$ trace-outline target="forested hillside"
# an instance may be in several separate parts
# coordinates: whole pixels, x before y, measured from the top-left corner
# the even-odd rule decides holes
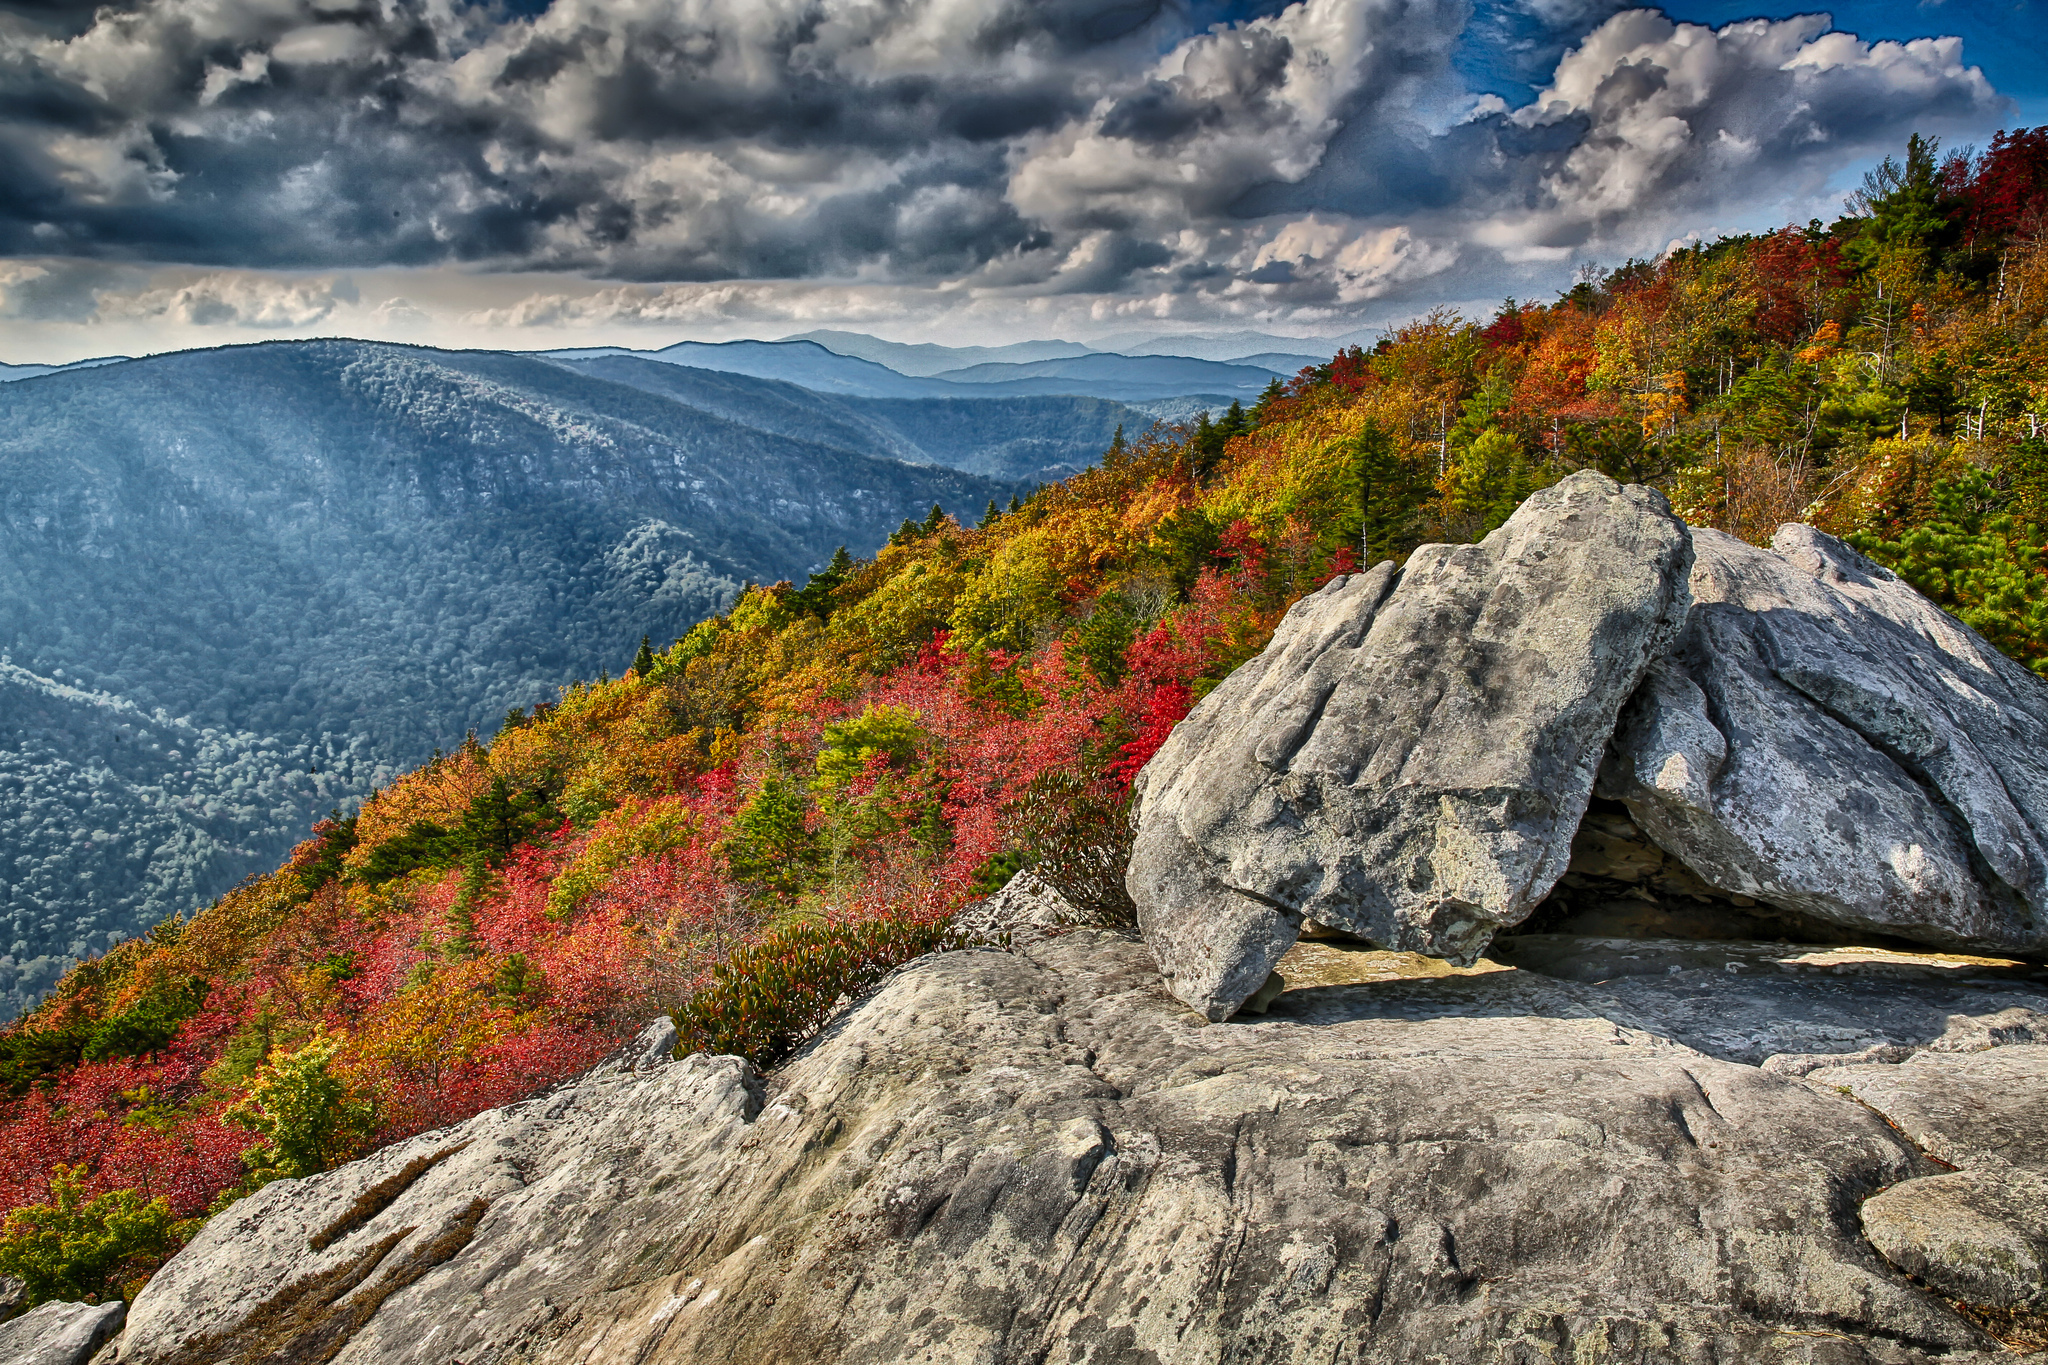
[[[952,913],[1027,863],[1106,920],[1129,914],[1114,856],[1130,779],[1199,697],[1262,646],[1286,606],[1333,576],[1430,541],[1479,538],[1533,490],[1584,466],[1663,487],[1688,520],[1763,541],[1782,519],[1809,519],[1860,544],[2033,668],[2048,666],[2048,573],[2039,526],[2048,494],[2048,242],[2048,129],[2001,138],[1984,157],[1946,158],[1922,142],[1875,174],[1849,217],[1628,264],[1545,304],[1506,303],[1489,319],[1437,314],[1273,386],[1250,410],[1109,446],[1100,464],[1007,510],[960,502],[903,526],[876,555],[760,587],[615,680],[581,684],[381,789],[352,820],[323,822],[280,869],[77,970],[0,1045],[12,1098],[0,1136],[0,1272],[26,1274],[40,1296],[124,1293],[207,1212],[266,1180],[305,1174],[578,1072],[655,1011],[675,1011],[686,1043],[774,1061],[881,970],[949,938]]]
[[[803,440],[537,359],[314,341],[181,354],[30,379],[0,388],[0,911],[0,1008],[48,984],[66,963],[203,902],[282,855],[312,819],[574,678],[622,670],[642,633],[669,639],[730,602],[744,581],[800,576],[844,544],[871,550],[909,513],[1009,496],[1012,485],[900,462],[875,447]]]

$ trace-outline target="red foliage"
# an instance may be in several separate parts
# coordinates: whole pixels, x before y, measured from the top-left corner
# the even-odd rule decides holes
[[[1829,298],[1847,283],[1849,275],[1839,256],[1839,244],[1832,238],[1811,239],[1798,230],[1788,228],[1767,235],[1754,245],[1749,254],[1765,299],[1752,324],[1761,335],[1784,346],[1806,337],[1820,321]]]
[[[1338,388],[1351,393],[1361,392],[1373,382],[1373,376],[1366,353],[1359,346],[1353,346],[1337,354],[1329,364],[1329,382]]]
[[[1977,161],[1967,186],[1960,191],[1963,204],[1959,214],[1970,231],[1986,236],[2041,232],[2048,223],[2048,126],[1996,133],[1989,149]]]

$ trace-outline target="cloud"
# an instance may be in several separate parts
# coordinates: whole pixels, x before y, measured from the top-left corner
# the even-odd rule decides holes
[[[320,271],[436,266],[600,276],[602,288],[526,287],[461,315],[520,326],[677,325],[762,315],[851,318],[901,308],[909,290],[930,302],[1102,296],[1102,314],[1345,308],[1552,269],[1596,253],[1648,249],[1702,221],[1821,195],[1830,177],[1906,134],[1991,124],[2004,104],[1952,39],[1870,44],[1813,16],[1705,27],[1601,0],[1514,0],[1473,12],[1465,0],[1302,0],[1194,31],[1188,7],[1145,0],[560,0],[532,19],[433,0],[130,0],[60,22],[0,24],[0,255],[42,260]],[[228,274],[134,287],[0,279],[0,308],[245,327],[304,328],[334,316],[339,288],[304,275]],[[1480,31],[1541,63],[1520,100],[1471,89],[1459,55]],[[418,327],[423,305],[400,301],[379,323]]]
[[[307,328],[328,319],[338,307],[359,302],[357,290],[347,278],[284,277],[254,272],[144,271],[70,260],[0,261],[0,317],[35,322],[110,324],[161,321],[185,327],[231,326],[273,332]]]

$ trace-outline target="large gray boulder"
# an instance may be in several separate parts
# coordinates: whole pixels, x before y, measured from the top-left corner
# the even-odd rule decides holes
[[[1838,925],[1944,947],[2039,956],[2048,945],[2048,687],[1887,571],[1812,527],[1786,526],[1768,551],[1711,530],[1696,530],[1691,613],[1685,632],[1624,715],[1599,793],[1622,801],[1643,831],[1712,886]]]
[[[331,1359],[338,1365],[797,1365],[855,1363],[1161,1365],[1551,1361],[1992,1365],[2015,1357],[1876,1253],[1854,1215],[1865,1196],[1936,1171],[1903,1134],[1849,1095],[1672,1041],[1652,989],[1631,1005],[1587,984],[1518,971],[1290,989],[1255,1023],[1208,1027],[1167,996],[1142,944],[1083,928],[1016,952],[958,951],[911,964],[765,1081],[736,1059],[697,1057],[606,1073],[304,1181],[275,1183],[219,1216],[143,1290],[111,1358],[125,1365]],[[1960,1017],[2010,1014],[2015,986],[1897,980],[1864,1001],[1802,994],[1843,980],[1825,969],[1784,977],[1765,1012],[1719,967],[1686,979],[1723,1000],[1698,1012],[1733,1027],[1860,1011],[1864,1028],[1909,1013]]]
[[[1422,546],[1397,574],[1391,564],[1334,582],[1294,606],[1262,655],[1232,673],[1176,730],[1136,781],[1135,845],[1127,881],[1145,935],[1174,994],[1211,1020],[1226,1018],[1260,987],[1307,917],[1386,946],[1471,963],[1501,926],[1518,923],[1562,875],[1617,713],[1685,618],[1692,551],[1686,530],[1659,493],[1584,471],[1530,497],[1507,523],[1475,546]]]

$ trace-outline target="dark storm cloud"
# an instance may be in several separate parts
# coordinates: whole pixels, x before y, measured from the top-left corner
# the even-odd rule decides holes
[[[1997,97],[1949,43],[1870,46],[1813,19],[1701,29],[1603,3],[1530,0],[1473,13],[1466,0],[1314,0],[1229,12],[1149,0],[1106,5],[1097,0],[559,0],[531,20],[417,0],[139,0],[78,20],[0,19],[0,255],[299,268],[468,263],[668,281],[838,277],[1030,292],[1264,291],[1274,299],[1341,304],[1388,293],[1487,251],[1509,260],[1574,249],[1646,220],[1783,189],[1918,126],[1986,118]],[[1535,101],[1476,103],[1460,71],[1475,33],[1545,54]]]

